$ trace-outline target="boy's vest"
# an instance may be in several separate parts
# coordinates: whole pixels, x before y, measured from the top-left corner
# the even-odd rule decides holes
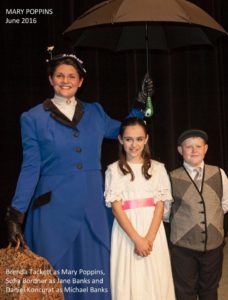
[[[172,243],[177,246],[183,247],[199,251],[206,251],[217,248],[222,244],[224,235],[223,225],[224,215],[221,203],[222,195],[223,191],[221,174],[219,168],[214,166],[205,165],[202,181],[202,188],[200,192],[186,170],[182,167],[172,171],[170,175],[174,202],[172,206],[171,217],[171,234],[170,238]]]

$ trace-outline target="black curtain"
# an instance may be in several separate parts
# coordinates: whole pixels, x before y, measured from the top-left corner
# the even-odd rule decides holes
[[[64,39],[62,33],[73,21],[87,9],[102,1],[90,0],[49,0],[41,2],[37,0],[27,1],[6,1],[1,1],[1,12],[2,42],[0,47],[2,71],[1,82],[1,105],[0,116],[1,148],[0,158],[1,162],[0,183],[1,188],[0,197],[0,246],[6,246],[5,231],[3,219],[6,207],[10,202],[14,192],[22,158],[19,117],[22,112],[41,102],[46,98],[52,96],[52,91],[49,86],[46,73],[47,46],[54,45],[60,48],[67,46],[68,41]],[[220,165],[228,174],[228,106],[227,102],[228,94],[228,37],[217,40],[215,47],[207,48],[191,48],[181,49],[167,53],[157,51],[150,52],[149,65],[155,88],[153,99],[155,113],[152,119],[147,123],[150,129],[152,154],[154,159],[164,162],[169,171],[176,167],[182,162],[176,151],[176,139],[180,132],[190,127],[201,128],[209,133],[209,149],[206,159],[206,163]],[[128,111],[132,105],[146,70],[145,65],[145,51],[132,51],[116,53],[97,49],[78,49],[77,54],[84,61],[88,75],[79,96],[83,99],[90,102],[97,101],[101,103],[108,114],[112,117],[120,120],[126,116]],[[194,3],[202,8],[218,21],[228,31],[228,0],[195,0],[190,2]],[[114,141],[104,141],[102,161],[104,170],[107,164],[117,159],[118,144]]]

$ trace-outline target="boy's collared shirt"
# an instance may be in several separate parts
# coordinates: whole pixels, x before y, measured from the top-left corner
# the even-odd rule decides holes
[[[202,161],[200,165],[196,167],[194,167],[185,162],[183,164],[188,173],[193,180],[194,180],[195,174],[195,169],[196,169],[200,168],[201,170],[199,175],[199,179],[202,179],[204,166],[204,161]]]
[[[220,168],[221,175],[222,179],[223,191],[223,196],[221,202],[224,213],[226,213],[228,210],[228,179],[223,169]],[[183,164],[188,173],[192,179],[194,179],[195,173],[194,169],[197,168],[190,165],[184,161]],[[200,167],[202,170],[201,174],[200,175],[201,177],[199,178],[202,178],[204,166],[204,161],[202,161],[200,165],[196,167]]]

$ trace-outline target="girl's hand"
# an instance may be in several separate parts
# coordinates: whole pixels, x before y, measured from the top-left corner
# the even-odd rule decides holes
[[[135,253],[140,256],[145,257],[149,255],[152,250],[152,245],[146,237],[143,237],[139,236],[136,240],[134,244],[135,244]]]
[[[154,238],[153,240],[153,238],[149,238],[147,234],[145,237],[145,238],[151,246],[151,251],[153,247]]]
[[[145,238],[148,242],[150,246],[150,251],[154,250],[153,249],[153,240],[149,239],[148,236],[145,236]]]

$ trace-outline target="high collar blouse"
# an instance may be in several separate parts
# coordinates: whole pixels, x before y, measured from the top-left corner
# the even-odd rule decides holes
[[[70,98],[70,99],[56,95],[51,100],[56,107],[70,120],[72,121],[74,114],[77,103],[75,97]]]

